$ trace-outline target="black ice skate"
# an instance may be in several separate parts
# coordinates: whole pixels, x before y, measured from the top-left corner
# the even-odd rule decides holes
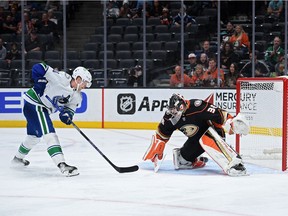
[[[79,175],[78,169],[76,167],[68,165],[64,162],[62,162],[58,164],[58,166],[60,170],[64,175],[68,177],[75,176]]]
[[[22,159],[15,156],[12,161],[12,164],[15,165],[28,166],[30,163],[28,160]]]

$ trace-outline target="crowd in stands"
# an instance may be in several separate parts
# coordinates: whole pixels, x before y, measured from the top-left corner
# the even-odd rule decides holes
[[[284,45],[282,41],[284,34],[284,4],[283,0],[257,1],[255,22],[257,26],[255,33],[255,53],[252,53],[252,47],[251,2],[246,2],[245,6],[238,7],[239,2],[221,1],[221,43],[217,44],[217,13],[218,1],[211,0],[207,1],[186,1],[182,10],[180,1],[161,1],[155,0],[145,1],[145,14],[143,14],[143,1],[109,0],[106,6],[107,28],[107,40],[106,51],[109,76],[116,86],[143,87],[143,18],[146,19],[146,44],[147,51],[146,56],[147,86],[164,86],[158,84],[161,79],[166,80],[166,86],[175,87],[222,87],[235,88],[236,82],[239,77],[249,77],[253,76],[260,77],[279,76],[284,74]],[[7,69],[11,68],[12,62],[21,58],[21,31],[25,30],[25,57],[29,58],[29,53],[41,51],[42,55],[39,60],[45,60],[45,52],[53,49],[55,43],[59,43],[61,35],[62,23],[61,16],[56,16],[55,12],[61,12],[61,6],[58,1],[43,5],[33,4],[32,0],[23,14],[25,24],[22,28],[19,5],[13,3],[6,8],[0,4],[0,61],[5,60],[7,64]],[[104,52],[103,40],[104,30],[102,25],[95,29],[95,34],[90,35],[79,56],[79,64],[88,67],[95,79],[94,87],[103,86],[103,68]],[[184,37],[184,68],[180,67],[181,57],[181,50],[180,41]],[[219,75],[217,61],[218,53],[218,44],[220,48],[220,72]],[[181,20],[184,20],[184,35],[181,34]],[[255,73],[252,74],[252,60],[254,56]],[[98,75],[101,70],[102,75]]]
[[[0,86],[16,86],[22,83],[17,79],[22,76],[22,49],[22,44],[24,44],[25,68],[26,69],[24,73],[28,75],[27,80],[27,84],[30,85],[30,74],[29,70],[33,64],[43,61],[45,56],[45,53],[55,49],[55,45],[60,44],[60,39],[62,35],[63,23],[63,6],[61,1],[25,1],[23,17],[24,21],[24,26],[22,26],[21,15],[21,1],[0,1]],[[69,17],[73,16],[75,12],[75,6],[78,2],[73,2],[66,6],[69,15],[68,16],[67,23],[69,26]],[[22,34],[24,30],[24,40],[22,40]]]

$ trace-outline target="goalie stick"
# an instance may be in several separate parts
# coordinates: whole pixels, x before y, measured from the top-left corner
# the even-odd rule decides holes
[[[71,123],[76,130],[93,146],[100,154],[114,169],[120,173],[134,172],[138,170],[140,168],[136,165],[128,167],[119,167],[112,163],[100,150],[81,130],[72,120]]]

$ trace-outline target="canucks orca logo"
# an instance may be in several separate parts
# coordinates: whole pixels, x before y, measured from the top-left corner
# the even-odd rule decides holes
[[[135,107],[136,105],[135,100],[136,98],[134,94],[119,94],[117,97],[117,112],[120,114],[126,114],[130,115],[134,114],[136,109]]]

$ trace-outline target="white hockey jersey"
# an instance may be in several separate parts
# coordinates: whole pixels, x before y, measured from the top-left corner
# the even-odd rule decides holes
[[[23,98],[28,102],[37,105],[44,106],[52,113],[56,112],[60,109],[68,109],[74,113],[78,105],[82,102],[82,97],[81,93],[72,88],[70,84],[72,77],[68,74],[63,71],[59,71],[55,70],[49,66],[44,64],[41,64],[46,72],[43,78],[46,78],[47,82],[44,92],[42,96],[38,95],[35,90],[31,88],[24,94]]]

